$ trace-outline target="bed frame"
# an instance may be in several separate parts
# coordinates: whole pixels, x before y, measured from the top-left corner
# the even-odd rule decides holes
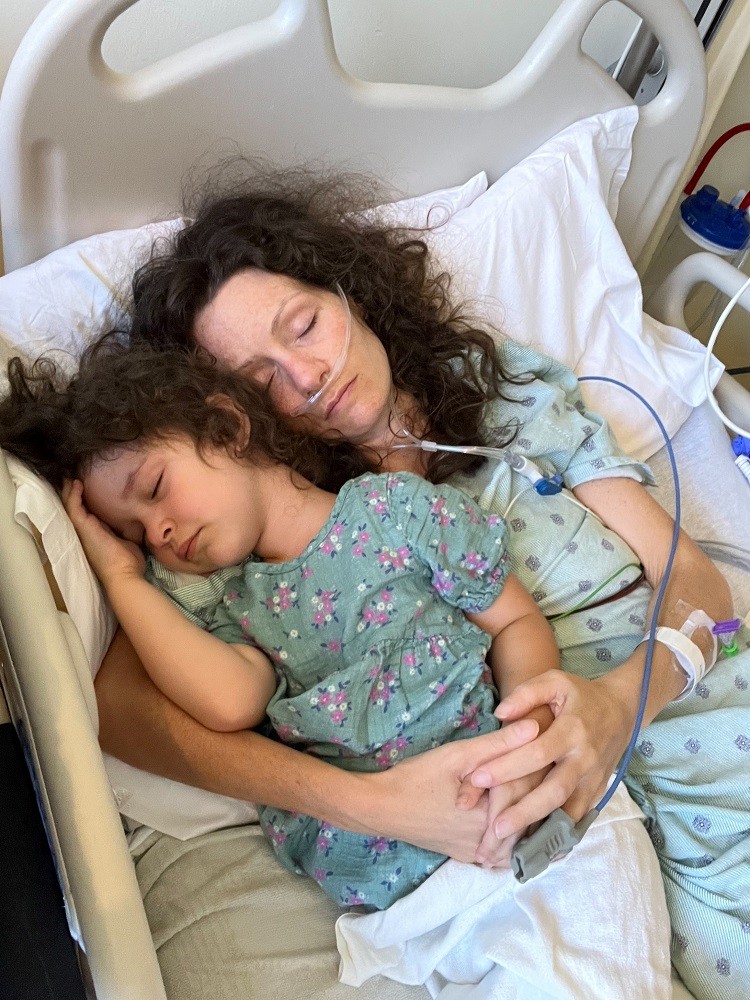
[[[6,269],[16,268],[82,236],[141,223],[173,213],[184,169],[230,136],[245,153],[262,153],[275,162],[319,161],[374,171],[400,191],[419,193],[458,182],[484,168],[492,180],[557,131],[577,119],[629,102],[629,97],[580,47],[585,29],[605,0],[565,0],[519,64],[499,82],[476,90],[366,83],[347,75],[337,63],[325,0],[281,0],[273,16],[228,32],[133,74],[114,73],[102,59],[101,44],[108,26],[135,0],[52,0],[28,32],[10,68],[0,102],[0,204]],[[88,710],[94,694],[70,618],[56,610],[31,535],[14,521],[14,488],[0,455],[0,661],[4,689],[31,766],[65,898],[71,932],[84,950],[98,1000],[163,1000],[165,995],[136,880]],[[701,123],[706,86],[703,50],[683,0],[628,0],[629,7],[645,18],[663,45],[670,70],[663,91],[643,110],[636,130],[632,169],[621,194],[618,224],[631,257],[636,258],[690,155]]]
[[[275,162],[327,162],[373,172],[403,192],[418,194],[460,182],[482,168],[494,179],[560,129],[580,118],[631,102],[629,97],[581,48],[582,35],[604,0],[565,0],[518,65],[497,83],[476,89],[362,82],[346,73],[337,62],[326,3],[321,0],[281,0],[272,16],[224,33],[132,74],[114,72],[104,61],[100,46],[109,25],[136,0],[55,0],[44,9],[22,43],[7,75],[0,112],[0,197],[5,265],[12,270],[80,237],[149,221],[172,213],[186,167],[230,139],[246,153],[262,154]],[[631,257],[636,259],[693,148],[703,114],[706,86],[702,44],[682,0],[627,0],[634,12],[644,17],[662,43],[670,69],[663,91],[645,108],[636,131],[632,169],[620,197],[621,233]]]

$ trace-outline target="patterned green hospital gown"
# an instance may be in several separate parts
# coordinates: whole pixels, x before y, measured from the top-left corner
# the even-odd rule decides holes
[[[741,655],[720,661],[685,701],[670,704],[640,735],[625,780],[630,792],[643,810],[661,867],[672,924],[672,959],[685,983],[698,1000],[746,1000],[750,993],[750,651],[746,630],[740,638]],[[633,580],[634,569],[623,571],[593,597],[595,591],[618,567],[638,559],[619,538],[564,497],[540,497],[506,464],[483,466],[475,476],[458,476],[451,482],[477,500],[484,510],[507,514],[511,568],[534,595],[545,614],[551,617],[578,605],[583,595],[597,601]],[[651,483],[650,471],[622,454],[603,420],[585,409],[575,375],[566,367],[510,341],[500,346],[501,359],[509,373],[533,372],[539,378],[529,385],[506,387],[517,402],[489,406],[488,422],[500,423],[516,416],[521,427],[512,447],[549,473],[559,472],[569,489],[595,478],[627,474]],[[553,623],[564,669],[592,679],[625,660],[644,635],[652,590],[645,584],[610,604],[572,614]]]
[[[691,992],[706,1000],[736,1000],[750,996],[750,834],[750,651],[718,664],[689,699],[669,706],[641,735],[626,780],[630,791],[643,808],[662,869],[673,928],[673,960]],[[552,616],[614,594],[637,578],[637,557],[620,538],[564,496],[540,497],[505,463],[486,462],[474,475],[455,476],[451,482],[488,511],[507,516],[510,567],[533,594],[545,614]],[[519,425],[512,449],[534,461],[546,474],[560,473],[569,489],[596,478],[624,475],[651,483],[650,471],[620,452],[604,421],[584,408],[575,376],[568,368],[511,341],[499,347],[502,362],[509,373],[531,372],[535,381],[505,389],[511,400],[487,405],[487,425],[505,426],[511,420]],[[554,623],[564,669],[589,677],[597,677],[626,658],[643,636],[651,590],[646,584],[602,607],[572,613]],[[203,581],[181,586],[167,573],[160,582],[186,610],[217,602],[224,583]]]

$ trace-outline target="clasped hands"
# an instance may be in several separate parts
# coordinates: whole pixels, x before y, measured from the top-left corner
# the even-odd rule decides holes
[[[467,759],[472,745],[487,739],[486,759],[471,764],[471,769],[461,777],[456,804],[461,811],[480,807],[486,790],[487,823],[473,860],[488,867],[508,867],[514,845],[523,834],[560,806],[577,821],[601,798],[627,744],[630,733],[630,708],[618,700],[616,687],[610,684],[607,675],[591,682],[559,670],[550,670],[519,686],[497,706],[495,714],[504,724],[497,733],[465,743]],[[494,752],[488,743],[494,736],[496,743]]]

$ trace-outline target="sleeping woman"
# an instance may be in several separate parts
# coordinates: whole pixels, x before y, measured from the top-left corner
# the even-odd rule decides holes
[[[205,732],[150,685],[131,647],[119,634],[96,680],[103,748],[136,765],[216,791],[312,815],[347,829],[390,836],[465,860],[505,865],[517,834],[561,805],[578,820],[598,801],[631,736],[639,701],[653,593],[663,578],[674,523],[644,489],[649,470],[620,452],[603,419],[585,409],[574,374],[558,363],[480,329],[449,300],[447,275],[435,273],[426,245],[412,233],[386,228],[355,214],[338,186],[303,186],[295,182],[207,197],[187,225],[135,275],[133,337],[204,350],[266,388],[288,423],[326,442],[327,488],[367,471],[408,471],[458,488],[485,510],[508,520],[510,565],[554,627],[563,665],[519,686],[500,704],[499,715],[508,724],[547,704],[555,717],[548,729],[526,746],[502,745],[511,728],[440,750],[440,764],[427,753],[378,775],[351,775],[308,757],[291,775],[284,748],[246,732],[241,755],[236,740]],[[661,863],[672,921],[673,961],[696,997],[744,997],[750,993],[750,819],[747,798],[748,669],[717,666],[704,683],[676,702],[691,684],[666,646],[656,644],[642,734],[625,780],[644,813]],[[658,623],[679,629],[685,618],[681,605],[703,610],[716,621],[732,617],[729,587],[691,539],[681,534]],[[559,476],[565,491],[541,496],[511,462],[418,447],[420,439],[443,445],[494,445],[530,461],[547,477]],[[489,830],[483,831],[484,789],[503,786],[508,803]]]

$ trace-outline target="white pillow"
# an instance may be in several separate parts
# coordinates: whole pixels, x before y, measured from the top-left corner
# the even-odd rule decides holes
[[[643,313],[640,282],[614,224],[620,190],[630,165],[633,132],[639,115],[635,105],[595,116],[568,127],[503,175],[480,197],[452,217],[449,224],[430,236],[431,245],[454,278],[453,288],[506,335],[567,363],[579,375],[603,375],[618,379],[640,392],[656,408],[671,438],[706,395],[701,370],[706,349],[686,332],[661,325]],[[589,407],[607,417],[623,449],[642,461],[663,447],[663,437],[650,414],[631,394],[614,386],[587,382],[581,387]],[[724,367],[713,359],[712,380],[716,383]]]
[[[130,286],[135,266],[147,259],[154,239],[170,235],[183,224],[181,218],[166,222],[154,223],[135,229],[115,231],[83,239],[52,253],[41,260],[0,277],[0,336],[15,350],[31,359],[53,350],[70,355],[70,365],[92,339],[109,327],[126,322],[132,300]],[[385,219],[408,227],[423,228],[429,224],[437,230],[487,189],[487,176],[482,171],[460,186],[405,200],[371,210]],[[64,366],[67,359],[61,355],[60,360]]]
[[[25,464],[9,455],[6,463],[16,488],[15,519],[27,529],[36,528],[43,547],[43,554],[48,560],[67,610],[76,626],[89,664],[94,675],[109,646],[117,625],[116,620],[102,589],[85,556],[75,531],[55,490],[46,482],[29,470]]]

